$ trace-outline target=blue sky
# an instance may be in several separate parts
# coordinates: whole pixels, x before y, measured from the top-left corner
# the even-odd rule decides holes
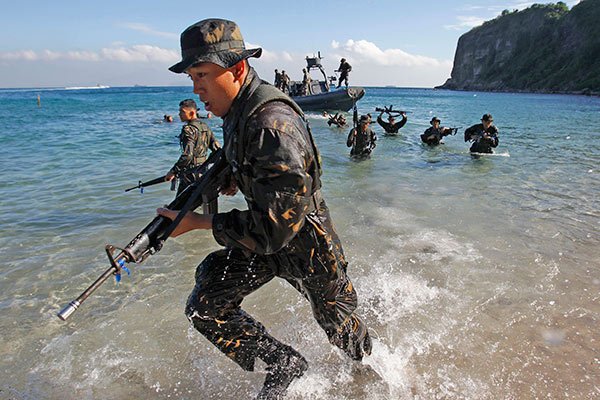
[[[188,26],[202,19],[215,17],[237,21],[248,45],[260,46],[264,50],[262,58],[250,62],[264,79],[272,80],[273,68],[285,69],[292,79],[300,79],[305,56],[321,51],[325,68],[331,75],[343,56],[352,64],[351,84],[384,86],[429,87],[441,84],[449,77],[458,38],[473,27],[497,16],[505,9],[524,9],[534,2],[481,0],[415,1],[387,0],[339,1],[313,0],[289,2],[268,0],[208,2],[172,2],[153,0],[105,0],[98,2],[74,1],[3,1],[0,17],[0,87],[49,87],[107,85],[113,86],[150,85],[189,85],[189,80],[168,71],[168,67],[179,60],[179,34]],[[571,7],[579,1],[565,1]]]

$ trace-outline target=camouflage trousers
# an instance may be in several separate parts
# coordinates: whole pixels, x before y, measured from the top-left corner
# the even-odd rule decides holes
[[[186,314],[197,330],[220,350],[246,370],[253,371],[256,357],[266,359],[261,353],[261,343],[277,341],[268,334],[264,326],[239,307],[244,298],[276,277],[284,278],[310,302],[315,319],[328,336],[330,342],[343,350],[354,360],[361,360],[364,354],[370,354],[371,344],[366,325],[354,312],[357,304],[356,292],[346,273],[346,264],[339,241],[334,231],[333,237],[323,229],[322,222],[316,214],[307,216],[307,222],[290,244],[275,254],[267,255],[258,255],[238,249],[223,249],[209,254],[196,269],[196,284],[188,299]]]

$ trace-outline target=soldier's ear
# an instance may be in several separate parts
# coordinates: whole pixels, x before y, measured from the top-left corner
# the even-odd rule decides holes
[[[236,80],[242,80],[244,77],[248,69],[248,64],[246,60],[244,59],[235,64],[231,69],[234,76]]]

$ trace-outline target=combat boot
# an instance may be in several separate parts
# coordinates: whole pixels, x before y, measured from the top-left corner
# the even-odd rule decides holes
[[[275,341],[275,343],[271,342],[269,346],[273,351],[261,358],[268,364],[267,368],[268,372],[261,390],[256,399],[257,400],[279,400],[284,398],[287,389],[293,380],[302,376],[309,366],[305,358],[291,347]]]

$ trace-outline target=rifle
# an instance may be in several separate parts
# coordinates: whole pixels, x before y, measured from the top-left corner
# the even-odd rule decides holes
[[[166,175],[144,182],[140,181],[138,181],[138,185],[124,190],[127,192],[136,189],[141,189],[141,193],[143,193],[143,188],[149,186],[155,185],[157,184],[166,182],[165,177],[166,179]],[[176,179],[172,179],[174,180],[171,180],[171,190],[174,191],[176,183]]]
[[[189,186],[170,203],[167,208],[180,211],[174,221],[162,216],[157,216],[123,249],[110,245],[106,245],[105,250],[109,259],[110,267],[76,299],[72,301],[56,315],[64,321],[79,308],[82,303],[101,285],[112,275],[115,275],[117,282],[120,281],[121,271],[124,270],[129,274],[126,263],[141,263],[149,256],[161,250],[165,242],[187,212],[217,199],[219,189],[228,185],[228,165],[222,149],[213,152],[203,164],[198,167],[197,172],[202,176]],[[114,256],[115,250],[120,250],[118,254]]]
[[[403,113],[408,113],[408,111],[397,110],[393,110],[393,105],[390,105],[389,108],[385,106],[383,108],[377,107],[375,109],[376,112],[386,113],[390,115],[391,116],[397,116],[402,114]]]

